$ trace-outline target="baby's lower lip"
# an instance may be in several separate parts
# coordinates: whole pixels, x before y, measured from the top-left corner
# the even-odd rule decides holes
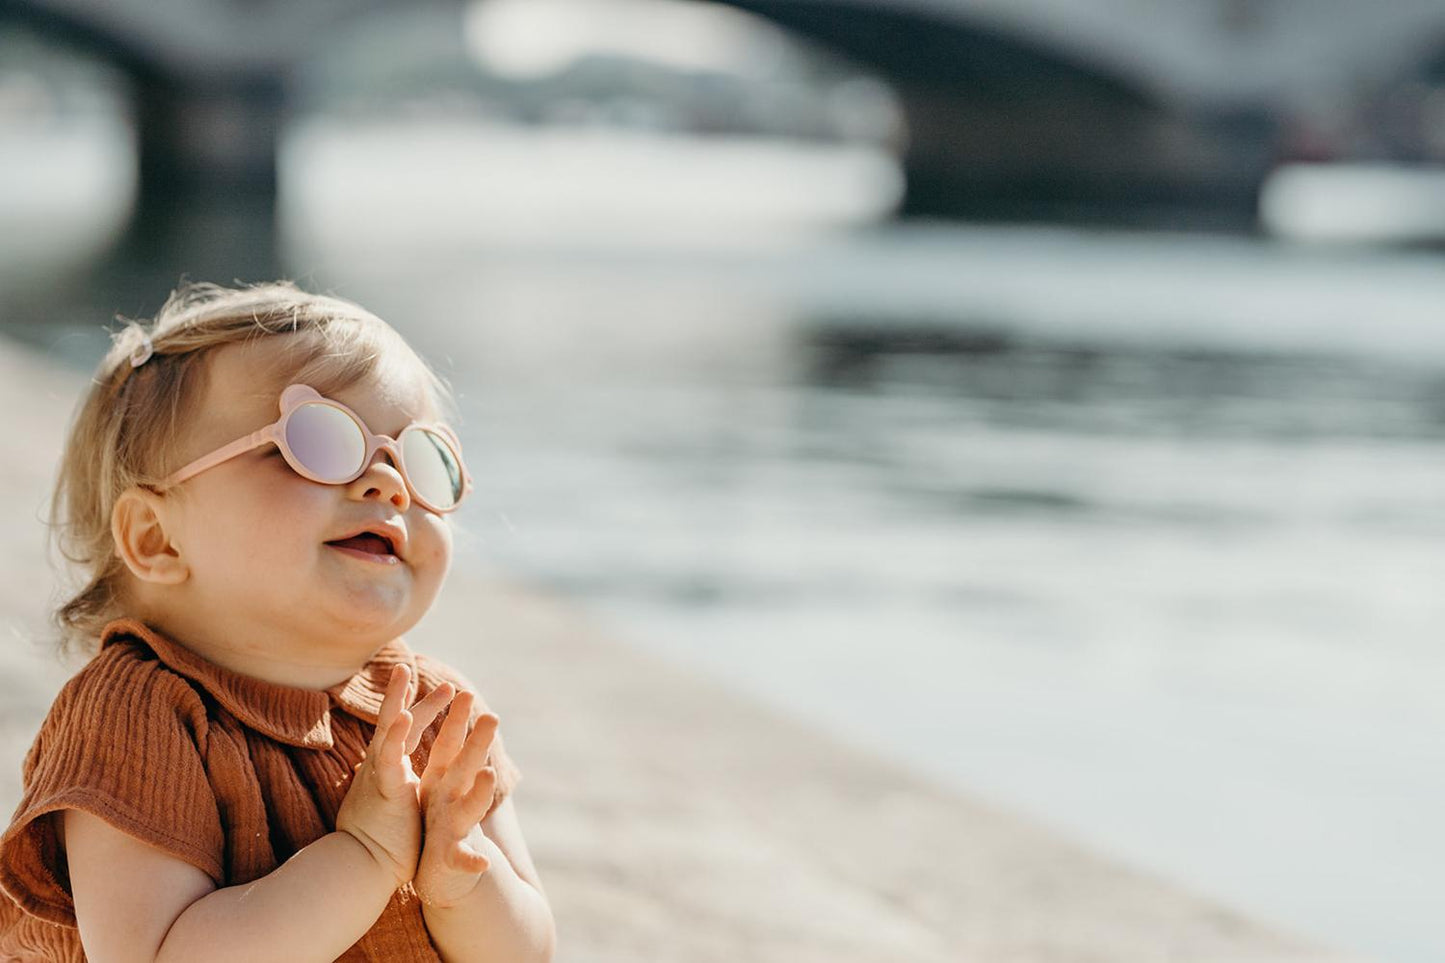
[[[399,564],[400,560],[397,556],[390,554],[381,554],[363,551],[357,549],[326,543],[330,547],[339,552],[379,564],[392,565]]]

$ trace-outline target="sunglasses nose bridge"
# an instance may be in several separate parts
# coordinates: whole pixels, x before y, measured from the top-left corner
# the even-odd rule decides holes
[[[380,436],[377,440],[369,458],[361,469],[361,474],[365,474],[375,462],[378,453],[385,452],[390,458],[392,468],[402,477],[403,481],[409,483],[403,463],[400,448],[396,441],[387,436]]]
[[[403,461],[399,442],[389,436],[378,436],[370,458],[362,470],[362,474],[366,473],[375,461],[378,452],[386,452],[390,457],[392,467],[400,478],[404,489],[409,501],[415,497],[415,491],[407,474]]]
[[[380,436],[376,443],[376,447],[372,455],[373,460],[377,451],[384,451],[390,456],[393,466],[400,470],[401,466],[401,455],[400,448],[397,441],[387,436]]]

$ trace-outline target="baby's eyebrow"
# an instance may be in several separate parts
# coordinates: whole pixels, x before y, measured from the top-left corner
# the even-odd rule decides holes
[[[397,430],[396,434],[390,434],[393,438],[397,437],[401,431],[410,426],[415,424],[428,425],[433,425],[446,424],[441,419],[436,416],[429,413],[425,413],[421,415],[412,417],[401,425]]]
[[[394,431],[384,431],[379,433],[384,434],[393,439],[399,438],[400,434],[408,427],[414,424],[425,424],[429,422],[425,419],[412,419],[403,423]],[[373,427],[371,430],[376,431]]]

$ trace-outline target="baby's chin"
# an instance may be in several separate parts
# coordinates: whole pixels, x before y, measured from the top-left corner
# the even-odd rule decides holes
[[[358,643],[372,642],[381,643],[392,639],[410,630],[418,620],[405,607],[379,606],[351,606],[324,614],[328,634],[337,635],[354,640]]]
[[[404,598],[390,599],[349,599],[338,605],[321,608],[318,612],[326,623],[327,634],[348,648],[369,653],[381,645],[410,631],[420,619],[420,613],[415,612],[409,595]]]

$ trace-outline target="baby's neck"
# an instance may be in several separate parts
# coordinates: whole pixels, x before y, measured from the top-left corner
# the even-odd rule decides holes
[[[174,641],[211,662],[233,672],[277,685],[316,690],[328,688],[344,681],[360,670],[383,643],[369,645],[356,638],[346,638],[347,646],[327,644],[314,639],[297,636],[293,631],[260,625],[224,624],[215,619],[196,620],[177,613],[150,613],[143,619]]]

